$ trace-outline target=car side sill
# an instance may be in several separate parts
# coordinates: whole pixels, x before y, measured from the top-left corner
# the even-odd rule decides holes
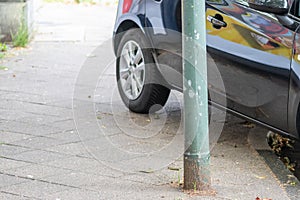
[[[240,117],[246,120],[248,120],[256,124],[260,125],[269,129],[277,133],[279,133],[283,135],[289,137],[293,137],[291,138],[299,140],[300,138],[290,134],[285,131],[284,131],[280,129],[275,128],[267,124],[257,120],[245,115],[233,110],[216,103],[209,100],[209,104],[217,108],[222,110],[227,111],[232,114],[238,117]]]

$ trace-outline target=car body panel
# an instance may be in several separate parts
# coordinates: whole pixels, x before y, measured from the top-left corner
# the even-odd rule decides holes
[[[116,54],[117,46],[119,43],[122,36],[122,32],[132,28],[138,28],[142,30],[144,33],[145,21],[145,6],[144,1],[133,1],[131,7],[127,13],[122,13],[122,7],[124,0],[120,0],[119,3],[116,19],[114,27],[113,36],[113,47]]]
[[[263,14],[246,6],[231,2],[223,5],[212,5],[211,8],[207,8],[207,16],[222,16],[224,22],[226,22],[227,26],[219,29],[214,27],[211,23],[207,23],[207,46],[215,50],[211,53],[222,76],[224,82],[228,108],[242,113],[261,122],[269,124],[276,124],[276,128],[287,131],[287,110],[289,79],[290,59],[292,54],[293,32],[280,24],[272,14]]]
[[[216,18],[226,23],[226,27],[217,27],[208,21],[206,25],[207,33],[208,68],[208,80],[214,79],[210,65],[216,65],[222,77],[225,88],[209,84],[209,89],[212,95],[217,95],[219,99],[226,98],[226,103],[216,100],[215,104],[222,106],[234,113],[252,120],[279,132],[298,138],[297,122],[299,99],[299,91],[300,57],[295,49],[300,49],[300,36],[297,32],[295,46],[294,41],[296,29],[299,25],[298,19],[287,16],[278,16],[273,14],[265,13],[249,8],[246,4],[242,4],[232,0],[221,0],[212,2],[206,1],[206,19]],[[158,68],[169,83],[171,88],[181,90],[182,86],[181,35],[175,32],[181,32],[181,9],[177,9],[181,0],[138,0],[139,6],[144,9],[144,23],[140,21],[138,26],[144,31],[153,46],[157,62],[161,64]],[[116,23],[115,33],[121,21],[128,17],[119,16]],[[139,17],[139,21],[143,20],[143,18]],[[172,73],[169,66],[172,66]]]
[[[289,109],[288,116],[288,120],[289,132],[291,133],[295,133],[300,130],[299,129],[299,123],[297,128],[297,123],[299,119],[299,112],[300,92],[300,27],[299,27],[296,32],[295,39],[293,55],[291,63],[291,72],[290,81],[289,94],[289,98],[288,107],[289,105],[288,111]]]

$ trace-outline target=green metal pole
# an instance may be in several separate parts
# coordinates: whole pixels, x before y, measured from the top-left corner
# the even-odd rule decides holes
[[[184,95],[184,126],[185,142],[184,165],[184,189],[191,189],[201,191],[208,190],[210,187],[210,171],[209,167],[210,163],[209,138],[208,121],[208,103],[207,80],[206,38],[206,29],[205,0],[182,0],[183,37],[182,41],[183,47],[183,59]]]

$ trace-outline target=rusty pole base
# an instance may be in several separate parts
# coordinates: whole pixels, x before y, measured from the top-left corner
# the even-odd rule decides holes
[[[211,182],[209,164],[209,156],[205,156],[205,158],[201,158],[198,156],[185,155],[184,158],[184,190],[205,191],[211,191]]]

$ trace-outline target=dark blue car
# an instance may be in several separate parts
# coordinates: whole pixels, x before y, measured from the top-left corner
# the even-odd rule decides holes
[[[294,137],[299,139],[300,127],[300,79],[300,13],[299,0],[206,0],[208,69],[209,102],[214,105],[267,127],[274,131]],[[117,59],[117,76],[119,91],[124,102],[132,112],[148,113],[151,107],[156,104],[165,105],[171,89],[182,91],[182,78],[181,39],[182,24],[181,15],[181,0],[120,0],[114,31],[114,48]],[[215,80],[222,80],[222,84],[217,84]]]

